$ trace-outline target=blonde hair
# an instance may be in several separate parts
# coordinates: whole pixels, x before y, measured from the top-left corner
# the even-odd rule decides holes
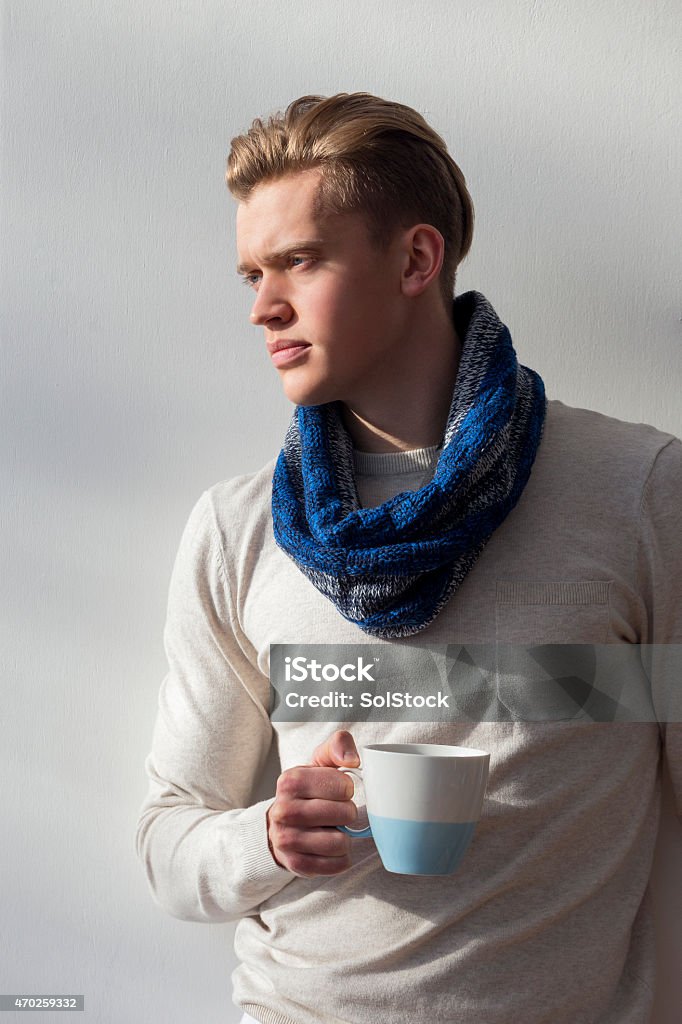
[[[445,240],[445,255],[440,281],[444,300],[449,303],[453,296],[456,268],[470,249],[473,231],[474,209],[463,174],[448,152],[444,141],[414,109],[400,103],[388,101],[366,93],[340,93],[327,98],[313,95],[303,96],[267,120],[255,119],[248,131],[232,139],[227,163],[226,182],[233,197],[244,203],[259,184],[303,169],[320,168],[321,178],[316,201],[320,213],[360,212],[365,215],[373,243],[380,247],[387,245],[398,228],[425,221],[438,229]]]

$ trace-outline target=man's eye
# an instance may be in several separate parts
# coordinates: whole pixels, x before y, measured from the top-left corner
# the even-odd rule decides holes
[[[253,287],[257,286],[260,280],[260,274],[254,273],[252,274],[246,274],[242,276],[242,283],[248,286]]]

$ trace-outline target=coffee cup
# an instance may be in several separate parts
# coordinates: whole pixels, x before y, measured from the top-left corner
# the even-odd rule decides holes
[[[416,875],[447,875],[455,871],[470,843],[481,811],[487,782],[490,754],[475,748],[434,744],[371,744],[361,748],[361,769],[339,769],[361,780],[364,785],[369,826],[360,830],[338,825],[340,830],[355,838],[373,838],[384,867],[392,873]]]

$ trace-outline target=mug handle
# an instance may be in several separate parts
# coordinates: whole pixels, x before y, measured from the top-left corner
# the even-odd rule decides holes
[[[352,829],[346,826],[334,826],[339,830],[349,835],[353,838],[365,838],[372,837],[371,826],[367,826],[361,830]],[[339,767],[338,770],[350,775],[362,781],[362,773],[360,769],[347,768]]]

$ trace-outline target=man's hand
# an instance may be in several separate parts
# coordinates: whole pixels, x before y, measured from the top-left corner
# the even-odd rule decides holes
[[[360,761],[354,741],[349,732],[339,730],[314,750],[311,764],[287,769],[278,778],[275,801],[267,811],[268,840],[273,857],[279,865],[300,876],[335,875],[348,869],[351,865],[350,850],[351,838],[332,826],[352,825],[358,815],[352,800],[354,788],[351,777],[335,769],[339,767],[358,767]]]

